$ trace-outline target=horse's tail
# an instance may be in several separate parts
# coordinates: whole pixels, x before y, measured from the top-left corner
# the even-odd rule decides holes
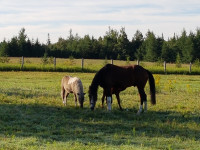
[[[155,82],[154,78],[151,72],[147,70],[147,71],[149,78],[150,91],[151,97],[151,102],[154,106],[156,103],[156,95]]]

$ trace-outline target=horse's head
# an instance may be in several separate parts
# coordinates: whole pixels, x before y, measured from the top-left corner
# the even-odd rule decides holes
[[[94,110],[95,104],[96,106],[97,97],[96,97],[92,95],[90,97],[89,95],[90,103],[90,109],[93,110]]]
[[[77,93],[79,103],[81,108],[83,108],[84,98],[85,93]]]
[[[95,110],[94,109],[97,99],[97,94],[93,92],[92,91],[91,85],[89,88],[89,94],[90,106],[91,110]]]

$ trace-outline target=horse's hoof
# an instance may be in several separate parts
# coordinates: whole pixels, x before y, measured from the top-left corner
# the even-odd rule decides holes
[[[138,111],[137,113],[138,117],[142,112],[143,111]]]

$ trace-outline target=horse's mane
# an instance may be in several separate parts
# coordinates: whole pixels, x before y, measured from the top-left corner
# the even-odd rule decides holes
[[[76,86],[75,90],[76,88],[76,93],[85,93],[83,91],[83,87],[82,83],[80,79],[79,78],[76,82]]]

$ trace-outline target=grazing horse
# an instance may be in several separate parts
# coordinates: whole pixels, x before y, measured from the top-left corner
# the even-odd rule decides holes
[[[68,95],[70,94],[68,93],[73,93],[74,95],[75,102],[75,106],[77,106],[77,98],[79,102],[81,108],[83,108],[84,97],[85,93],[83,91],[83,87],[82,83],[80,79],[76,77],[66,76],[64,76],[61,81],[61,95],[63,102],[64,105],[66,105]]]
[[[97,100],[97,96],[98,86],[101,86],[107,99],[108,110],[111,110],[112,96],[112,94],[116,94],[117,98],[118,96],[118,103],[121,108],[120,104],[119,93],[124,90],[128,87],[135,86],[137,87],[140,95],[140,106],[137,114],[140,114],[143,110],[143,101],[144,103],[144,111],[147,111],[147,98],[146,94],[144,90],[146,84],[149,78],[150,91],[151,97],[151,102],[152,104],[156,104],[155,90],[155,81],[153,76],[150,71],[149,71],[138,65],[122,66],[118,66],[110,64],[107,64],[97,72],[89,88],[89,96],[91,108],[93,111]]]

